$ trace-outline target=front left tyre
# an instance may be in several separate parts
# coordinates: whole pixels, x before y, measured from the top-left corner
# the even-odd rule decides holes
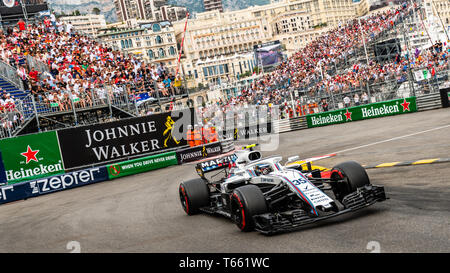
[[[358,190],[357,189],[371,184],[367,173],[365,169],[358,163],[354,161],[349,161],[340,164],[336,166],[332,169],[331,176],[331,180],[342,181],[337,183],[332,184],[334,193],[339,201],[342,201],[345,196]]]
[[[241,231],[246,232],[253,231],[255,227],[255,223],[253,217],[259,215],[269,212],[268,211],[266,200],[261,189],[254,185],[249,185],[236,188],[231,196],[231,214],[236,224]]]
[[[185,212],[189,215],[194,215],[199,213],[200,208],[204,207],[209,206],[210,202],[210,191],[208,186],[203,179],[195,179],[183,182],[179,185],[179,195],[182,206]]]

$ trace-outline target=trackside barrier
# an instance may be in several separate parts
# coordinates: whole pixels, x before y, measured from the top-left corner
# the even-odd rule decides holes
[[[180,165],[186,163],[192,162],[211,157],[219,155],[223,153],[223,149],[222,144],[221,142],[216,142],[214,143],[208,144],[189,148],[180,150],[176,152],[177,160]]]
[[[7,203],[39,196],[45,194],[57,192],[77,187],[92,184],[109,180],[108,173],[106,167],[98,167],[70,173],[49,177],[39,179],[0,187],[0,204],[4,204]]]
[[[156,155],[123,162],[107,165],[109,179],[115,179],[126,176],[142,173],[175,165],[178,165],[178,162],[176,152],[165,153]]]
[[[26,199],[73,188],[82,186],[111,180],[126,176],[142,173],[175,165],[191,162],[192,158],[188,156],[183,160],[179,161],[178,158],[189,153],[196,153],[192,149],[184,149],[177,152],[169,152],[122,162],[101,167],[94,168],[48,177],[43,177],[39,179],[2,186],[0,188],[0,205],[7,203]],[[208,144],[194,148],[201,150],[201,155],[199,159],[203,159],[216,156],[234,150],[234,146],[232,141],[226,141]]]
[[[307,120],[308,128],[312,128],[331,125],[335,124],[339,124],[361,120],[383,117],[396,115],[417,112],[417,108],[416,97],[411,97],[402,99],[370,104],[328,112],[318,114],[308,115]]]
[[[125,161],[134,158],[147,156],[152,153],[161,153],[186,147],[188,142],[178,134],[171,134],[175,132],[179,132],[178,127],[181,122],[177,123],[180,119],[191,124],[195,123],[195,117],[191,108],[181,111],[174,111],[170,113],[165,113],[142,117],[125,119],[118,121],[64,129],[57,131],[45,132],[4,139],[0,139],[0,150],[2,154],[4,170],[2,173],[6,175],[6,181],[0,177],[0,184],[4,183],[13,184],[57,175],[77,170],[98,166],[103,166],[112,162]]]

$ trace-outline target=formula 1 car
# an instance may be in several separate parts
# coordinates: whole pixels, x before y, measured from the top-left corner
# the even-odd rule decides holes
[[[298,161],[298,157],[289,158],[285,165],[280,164],[282,157],[275,156],[263,159],[260,152],[254,150],[255,144],[237,152],[232,155],[199,163],[195,168],[201,178],[182,182],[179,187],[179,194],[182,206],[188,215],[192,215],[202,212],[208,214],[217,214],[232,219],[241,230],[245,232],[256,230],[267,235],[295,230],[305,225],[358,210],[386,200],[384,187],[372,185],[364,168],[354,161],[342,163],[331,169],[312,168],[311,161]],[[214,171],[219,171],[208,179],[205,175]]]

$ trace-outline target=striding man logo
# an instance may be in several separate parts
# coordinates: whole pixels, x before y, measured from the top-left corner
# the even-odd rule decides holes
[[[176,144],[178,145],[180,142],[172,135],[173,127],[173,126],[175,123],[171,117],[172,116],[168,116],[165,124],[166,128],[164,132],[163,131],[163,136],[167,136],[166,137],[164,141],[164,147],[167,148],[168,146],[167,144],[170,139],[173,139]]]

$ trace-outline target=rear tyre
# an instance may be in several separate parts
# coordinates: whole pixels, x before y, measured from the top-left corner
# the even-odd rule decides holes
[[[366,171],[360,164],[354,161],[350,161],[339,164],[332,169],[331,176],[331,180],[343,180],[343,182],[338,182],[333,184],[333,191],[335,194],[337,199],[340,201],[347,195],[354,192],[359,188],[363,187],[370,184],[370,180]]]
[[[188,215],[194,215],[198,213],[200,208],[208,206],[210,203],[209,197],[210,195],[210,191],[208,186],[203,179],[195,179],[193,180],[185,181],[180,184],[179,191],[180,200],[183,208]]]
[[[262,191],[257,186],[253,185],[249,185],[241,187],[234,190],[233,194],[231,196],[231,214],[236,224],[241,231],[246,232],[253,231],[255,227],[255,223],[253,217],[254,216],[266,213],[268,212],[267,203]]]

